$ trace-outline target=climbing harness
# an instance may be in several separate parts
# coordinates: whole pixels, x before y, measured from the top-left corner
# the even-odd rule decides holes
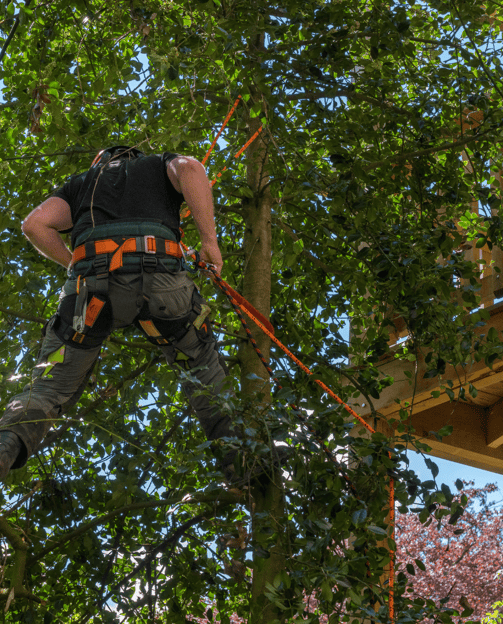
[[[125,240],[120,244],[111,239],[105,240],[91,241],[77,247],[72,254],[72,264],[85,259],[93,258],[102,254],[114,253],[109,264],[109,272],[113,272],[123,266],[123,253],[141,253],[153,255],[170,256],[176,258],[182,258],[183,254],[179,246],[176,242],[149,235],[139,237],[133,237]]]

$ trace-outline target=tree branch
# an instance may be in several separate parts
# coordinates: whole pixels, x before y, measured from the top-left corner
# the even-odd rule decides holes
[[[104,402],[109,395],[103,394],[84,409],[79,412],[76,416],[64,424],[57,430],[46,436],[37,449],[37,451],[51,445],[63,435],[72,425],[77,424],[86,416],[95,409],[99,405]],[[152,365],[156,365],[162,361],[162,356],[158,356],[152,360],[143,364],[132,372],[113,387],[113,390],[118,391],[127,382],[138,377],[142,374]],[[63,415],[65,412],[63,409]]]
[[[456,142],[445,143],[439,146],[434,147],[407,153],[397,154],[376,162],[364,166],[362,170],[367,171],[373,170],[385,165],[394,164],[405,161],[409,159],[437,153],[443,151],[447,151],[465,147],[468,144],[477,141],[491,133],[494,130],[490,129],[486,131],[461,140]]]
[[[42,324],[46,323],[47,319],[41,317],[28,315],[24,313],[17,311],[10,310],[0,305],[0,312],[1,312],[10,316],[13,316],[20,319]]]
[[[19,13],[18,13],[15,19],[14,23],[8,36],[0,52],[0,62],[1,62],[14,35],[18,27],[20,22]],[[25,5],[25,9],[29,6],[32,0],[26,0]]]
[[[83,523],[77,528],[62,536],[51,544],[29,559],[30,565],[39,560],[44,558],[48,553],[79,537],[88,531],[96,527],[106,523],[117,515],[125,514],[129,514],[142,511],[146,509],[162,506],[171,506],[181,504],[191,504],[214,503],[219,500],[219,507],[234,504],[240,501],[244,494],[227,491],[220,491],[212,494],[196,493],[191,496],[185,493],[181,493],[174,497],[167,499],[145,501],[133,503],[114,510],[106,514],[87,523]],[[3,530],[1,523],[0,530]]]
[[[345,97],[351,100],[357,100],[366,102],[382,108],[388,109],[400,114],[410,117],[412,113],[405,109],[388,102],[379,100],[370,96],[347,89],[334,92],[331,90],[324,92],[307,92],[289,95],[285,98],[289,101],[293,101],[303,99],[307,99],[314,100],[326,98],[334,99],[338,97]]]
[[[21,536],[19,532],[12,528],[4,517],[0,517],[0,531],[8,540],[14,551],[14,561],[10,573],[10,582],[9,589],[0,592],[0,600],[7,600],[6,612],[11,602],[15,597],[26,597],[34,600],[39,601],[34,595],[23,587],[23,582],[26,566],[28,551],[28,545]]]
[[[33,155],[27,155],[16,157],[11,157],[1,158],[0,162],[8,161],[23,160],[31,159],[48,158],[55,156],[63,155],[84,154],[95,154],[97,150],[93,149],[85,150],[80,149],[78,150],[70,150],[59,152],[54,152],[46,154],[41,153]]]
[[[108,339],[109,342],[120,345],[138,349],[142,349],[151,352],[157,348],[156,346],[148,342],[138,341],[128,341],[114,337],[110,336]]]
[[[37,481],[34,487],[29,493],[24,496],[14,505],[4,512],[6,516],[12,514],[12,512],[19,508],[24,502],[33,496],[36,491],[42,486],[42,482],[41,481]]]
[[[173,534],[149,552],[145,558],[129,573],[120,580],[102,600],[102,603],[110,599],[117,591],[120,587],[137,576],[139,572],[153,561],[159,553],[166,549],[172,543],[174,543],[180,539],[188,529],[201,520],[208,518],[215,514],[222,505],[218,505],[213,510],[213,514],[200,514],[182,524]],[[78,624],[86,624],[93,614],[89,612],[82,617]],[[146,595],[135,604],[135,609],[142,605],[148,600]]]

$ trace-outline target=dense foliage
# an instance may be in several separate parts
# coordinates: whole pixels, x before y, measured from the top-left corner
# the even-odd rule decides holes
[[[174,150],[201,158],[238,94],[243,98],[209,162],[212,175],[227,167],[215,188],[218,228],[225,260],[224,279],[251,297],[271,289],[271,317],[279,337],[345,399],[362,394],[369,403],[395,380],[379,376],[377,365],[398,317],[410,335],[393,357],[409,361],[428,349],[430,377],[443,374],[446,365],[501,357],[499,336],[482,339],[474,331],[486,318],[484,311],[468,314],[466,307],[477,307],[479,263],[468,262],[460,252],[463,243],[497,244],[502,231],[493,168],[499,169],[502,127],[499,4],[491,1],[365,2],[207,0],[106,2],[99,0],[12,0],[1,8],[3,101],[0,105],[2,208],[0,216],[0,364],[2,405],[27,382],[36,359],[43,320],[54,313],[65,272],[39,256],[21,236],[20,221],[71,174],[87,168],[98,148],[118,142],[137,145],[146,151]],[[228,304],[203,282],[202,292],[214,302],[214,319],[223,324],[221,339],[237,390],[233,411],[248,429],[253,453],[268,452],[263,443],[270,435],[296,449],[283,485],[284,512],[257,511],[258,493],[226,491],[203,436],[188,414],[174,374],[168,371],[151,348],[128,331],[107,341],[94,376],[80,403],[67,411],[27,467],[12,474],[2,492],[3,584],[9,621],[44,622],[184,621],[189,616],[201,617],[213,601],[223,622],[250,615],[250,587],[260,582],[267,561],[281,553],[281,570],[268,580],[260,599],[275,608],[253,613],[250,621],[290,620],[297,614],[311,622],[342,609],[386,621],[389,589],[383,578],[394,544],[387,521],[387,482],[393,473],[401,512],[415,500],[424,522],[439,503],[460,515],[462,507],[450,494],[400,468],[401,453],[415,441],[401,424],[393,441],[382,432],[368,437],[301,372],[272,351],[284,388],[267,404],[267,386],[261,396],[249,396],[249,352],[237,351],[239,326]],[[259,225],[272,235],[272,268],[249,273],[264,237],[253,237],[256,216],[267,201],[271,210]],[[423,618],[423,604],[402,593],[405,581],[399,577],[395,605],[397,622]],[[240,159],[232,157],[261,122],[264,126],[256,152]],[[317,440],[303,428],[289,402],[306,411]],[[305,612],[305,595],[318,595],[317,613]],[[186,241],[196,246],[195,227],[187,220]],[[474,126],[462,121],[475,110],[484,113]],[[477,198],[487,220],[473,213],[472,198]],[[353,338],[349,345],[345,328],[351,318]],[[322,445],[341,465],[319,450]]]
[[[472,483],[459,482],[455,484],[460,490],[457,495],[467,507],[465,513],[455,527],[447,522],[431,522],[426,526],[420,523],[415,513],[411,512],[398,516],[396,538],[400,573],[408,578],[410,595],[424,602],[423,621],[430,622],[429,613],[434,613],[440,602],[448,609],[457,610],[463,616],[489,624],[501,622],[501,604],[498,600],[503,590],[503,552],[501,545],[503,534],[503,514],[500,504],[488,501],[488,497],[496,492],[497,486],[490,484],[482,488],[474,488]],[[305,597],[306,609],[314,613],[319,602],[317,594]],[[234,615],[231,624],[241,624],[245,621]],[[328,624],[330,618],[326,615],[319,619],[322,624]],[[209,624],[209,618],[196,619],[201,624]]]

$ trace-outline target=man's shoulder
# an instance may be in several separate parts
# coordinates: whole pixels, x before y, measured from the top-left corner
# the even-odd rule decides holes
[[[74,174],[69,177],[62,186],[55,190],[52,196],[58,196],[62,197],[66,199],[64,196],[73,191],[81,186],[85,179],[88,172],[88,170],[80,173]]]
[[[162,162],[166,165],[173,160],[179,156],[179,154],[177,153],[170,152],[166,151],[161,154],[156,155],[161,158]]]

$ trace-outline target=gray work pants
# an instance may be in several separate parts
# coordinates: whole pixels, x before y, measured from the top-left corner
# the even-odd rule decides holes
[[[64,407],[69,407],[77,402],[83,391],[101,349],[101,345],[83,349],[62,342],[53,329],[55,317],[49,323],[39,357],[39,362],[32,375],[32,381],[22,393],[11,399],[0,422],[0,430],[12,431],[20,437],[25,446],[12,468],[22,467],[34,452],[50,428],[52,421],[60,415]],[[122,328],[132,324],[143,309],[152,320],[173,321],[186,317],[192,311],[194,284],[185,271],[173,273],[110,274],[108,294],[111,304],[111,329]],[[178,360],[203,386],[209,386],[214,395],[220,395],[226,373],[220,362],[214,338],[211,333],[203,335],[191,324],[186,334],[172,344],[159,347],[166,357],[168,364],[173,365]],[[183,387],[208,439],[212,440],[235,435],[232,428],[230,417],[221,413],[208,396],[193,396],[196,386],[189,382],[182,382]],[[76,278],[71,278],[66,282],[60,297],[60,311],[65,298],[76,293]]]

